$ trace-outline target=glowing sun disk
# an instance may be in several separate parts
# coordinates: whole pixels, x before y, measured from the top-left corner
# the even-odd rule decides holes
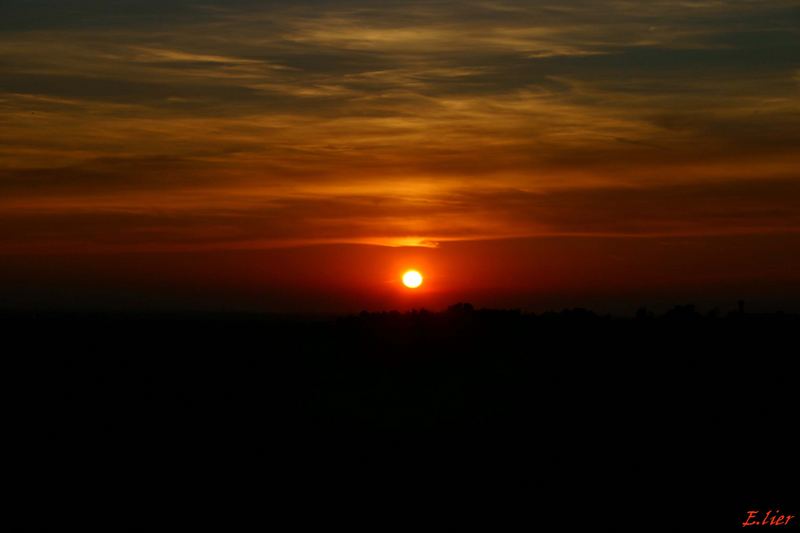
[[[418,271],[414,270],[409,270],[403,274],[402,279],[403,284],[407,287],[413,289],[417,288],[421,285],[423,281],[423,277]]]

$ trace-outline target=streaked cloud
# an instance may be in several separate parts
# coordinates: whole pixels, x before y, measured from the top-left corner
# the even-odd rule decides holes
[[[483,189],[459,189],[414,195],[414,191],[397,191],[393,194],[275,194],[272,190],[252,191],[247,195],[195,190],[193,194],[177,193],[155,196],[145,190],[129,191],[125,198],[107,194],[70,199],[60,196],[5,204],[6,225],[0,235],[5,249],[34,252],[75,249],[164,251],[189,248],[254,248],[330,242],[433,246],[440,242],[536,236],[651,237],[705,237],[771,233],[779,235],[797,233],[800,226],[800,179],[786,180],[748,180],[635,188],[631,187],[575,188],[538,192],[505,188]]]
[[[120,247],[269,246],[307,242],[429,243],[448,240],[549,234],[640,235],[790,231],[800,193],[795,185],[800,161],[800,101],[798,85],[796,2],[777,0],[758,2],[717,1],[429,2],[220,2],[164,1],[120,2],[112,12],[105,3],[90,1],[71,7],[62,2],[13,0],[0,5],[0,216],[6,222],[0,241],[8,248],[65,245]]]

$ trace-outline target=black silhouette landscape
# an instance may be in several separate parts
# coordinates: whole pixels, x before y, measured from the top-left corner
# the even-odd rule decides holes
[[[155,481],[171,471],[182,487],[225,486],[225,498],[249,498],[270,486],[270,501],[296,506],[297,521],[326,522],[317,513],[344,513],[352,523],[395,526],[404,507],[431,498],[439,512],[451,504],[461,521],[470,515],[463,507],[501,501],[508,510],[493,518],[495,525],[514,523],[556,530],[617,524],[614,529],[676,530],[691,521],[691,530],[740,528],[740,506],[771,502],[795,461],[796,449],[789,435],[795,419],[796,376],[792,374],[793,344],[800,320],[798,315],[699,312],[692,306],[678,306],[659,317],[643,308],[634,317],[618,318],[577,309],[533,315],[514,310],[476,309],[462,302],[443,311],[371,312],[333,318],[247,314],[187,315],[109,314],[5,314],[1,334],[14,349],[4,356],[13,404],[12,427],[33,473],[41,470],[92,479],[109,475],[145,490],[162,490]]]

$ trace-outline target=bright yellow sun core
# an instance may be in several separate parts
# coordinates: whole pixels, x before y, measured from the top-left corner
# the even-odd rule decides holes
[[[409,270],[403,274],[402,278],[403,284],[407,287],[412,289],[417,288],[421,285],[423,281],[423,277],[418,271],[414,270]]]

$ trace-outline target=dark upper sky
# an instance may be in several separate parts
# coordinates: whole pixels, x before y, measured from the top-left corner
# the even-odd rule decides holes
[[[87,268],[98,254],[204,253],[314,245],[314,264],[341,259],[341,244],[428,246],[434,258],[471,243],[551,239],[611,247],[621,239],[631,241],[606,279],[611,280],[666,242],[691,241],[705,251],[740,238],[744,254],[762,255],[724,276],[753,281],[755,274],[775,292],[791,277],[780,269],[800,262],[788,249],[800,224],[800,6],[794,1],[481,1],[369,2],[347,1],[84,1],[0,0],[0,255],[23,271],[44,256],[80,255]],[[548,251],[547,261],[603,262],[577,245]],[[540,248],[513,244],[503,264],[519,266],[542,260]],[[678,253],[658,283],[680,282],[683,263]],[[325,278],[312,269],[296,285],[309,292]],[[352,293],[378,293],[353,274],[347,285]],[[18,291],[26,276],[6,274],[5,291]],[[457,268],[443,259],[430,260],[441,277]],[[478,251],[470,262],[476,272],[494,259]],[[476,281],[449,284],[453,295],[476,288]],[[171,279],[172,260],[147,279]],[[491,276],[511,279],[508,268],[493,264]],[[567,275],[550,286],[578,287]],[[54,276],[37,278],[40,285],[65,276],[57,267]],[[389,268],[383,251],[369,259]],[[202,285],[215,286],[215,274],[209,270]],[[332,307],[311,297],[306,307]],[[348,272],[362,268],[353,255]],[[538,284],[519,281],[510,291]],[[764,255],[764,245],[782,253]],[[285,268],[306,271],[290,261]]]

